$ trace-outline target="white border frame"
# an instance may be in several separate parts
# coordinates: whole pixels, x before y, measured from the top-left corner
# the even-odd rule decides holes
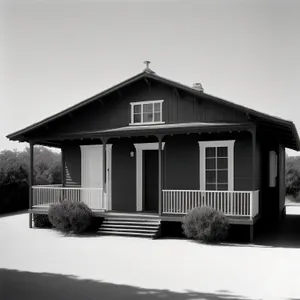
[[[136,210],[138,211],[142,211],[144,207],[143,198],[143,151],[146,150],[158,150],[159,148],[159,144],[158,142],[156,143],[140,143],[134,144],[136,151]],[[164,149],[165,143],[166,142],[162,142],[162,150]]]
[[[199,147],[200,163],[199,167],[200,179],[200,190],[206,190],[206,183],[205,185],[206,179],[206,168],[205,149],[208,147],[227,147],[228,149],[228,191],[234,191],[234,148],[235,140],[223,140],[219,141],[199,141]]]
[[[130,121],[129,125],[144,125],[159,124],[163,124],[166,122],[162,121],[163,107],[162,102],[163,104],[164,100],[151,100],[149,101],[132,102],[130,103],[131,109],[131,123]],[[153,104],[155,103],[161,103],[160,120],[161,121],[151,122],[143,122],[143,104]],[[141,122],[137,123],[134,123],[134,106],[136,105],[141,105]]]

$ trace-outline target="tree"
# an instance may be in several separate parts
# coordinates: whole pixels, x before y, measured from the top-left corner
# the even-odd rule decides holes
[[[28,148],[22,151],[12,150],[5,150],[0,153],[0,212],[9,211],[28,207],[28,185],[29,163],[29,157],[30,149]],[[61,155],[44,147],[35,147],[34,152],[34,184],[53,184],[61,182]]]

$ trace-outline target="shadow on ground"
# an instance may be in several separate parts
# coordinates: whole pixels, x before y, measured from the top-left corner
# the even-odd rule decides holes
[[[272,247],[291,248],[300,248],[300,215],[286,215],[284,221],[276,228],[271,229],[267,230],[260,234],[255,238],[254,243],[256,245]]]
[[[73,276],[69,276],[57,274],[24,272],[15,270],[0,269],[0,298],[7,300],[29,299],[32,300],[61,300],[70,299],[74,300],[107,299],[114,300],[118,299],[143,300],[161,299],[168,300],[191,299],[214,300],[241,300],[246,298],[233,294],[228,291],[220,291],[217,293],[203,293],[188,291],[184,293],[178,293],[166,290],[144,289],[126,285],[120,285],[90,280],[85,280],[79,279]]]
[[[0,218],[12,216],[17,215],[24,214],[28,214],[28,210],[19,210],[21,211],[16,211],[5,213],[0,213]]]

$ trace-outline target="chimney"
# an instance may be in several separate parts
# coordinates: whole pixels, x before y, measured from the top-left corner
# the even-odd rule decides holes
[[[197,82],[198,83],[194,83],[192,87],[192,88],[201,92],[204,92],[204,90],[201,83]]]

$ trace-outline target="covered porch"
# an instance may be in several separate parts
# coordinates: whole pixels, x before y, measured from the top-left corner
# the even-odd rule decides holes
[[[204,206],[209,206],[224,213],[228,218],[247,220],[254,220],[259,214],[259,191],[212,191],[190,190],[163,190],[162,205],[162,211],[154,213],[138,211],[134,214],[140,214],[141,216],[150,215],[155,215],[160,216],[162,220],[179,220],[193,208]],[[60,185],[51,185],[47,186],[33,186],[32,189],[33,198],[32,213],[47,213],[51,204],[57,204],[64,200],[85,203],[93,212],[95,216],[105,216],[114,213],[122,214],[122,212],[117,212],[109,209],[107,198],[102,188],[63,187]],[[130,215],[130,213],[123,212],[124,215]]]
[[[106,216],[113,213],[152,215],[158,216],[161,220],[172,221],[181,221],[183,216],[190,210],[197,207],[208,206],[222,212],[233,222],[244,224],[252,223],[260,216],[260,192],[255,179],[256,165],[256,129],[250,124],[215,124],[194,123],[187,124],[129,127],[99,132],[77,134],[60,137],[60,141],[53,139],[52,143],[65,143],[77,144],[82,149],[91,146],[100,146],[92,156],[96,159],[97,155],[101,156],[101,160],[95,160],[94,165],[100,166],[93,174],[95,184],[89,185],[83,179],[80,185],[68,186],[64,179],[66,170],[62,169],[62,185],[41,186],[31,185],[31,194],[30,213],[47,213],[51,204],[58,203],[64,200],[86,203],[92,210],[95,216]],[[205,177],[209,178],[212,167],[205,167],[204,163],[213,158],[209,156],[202,156],[208,146],[217,139],[222,142],[213,146],[216,152],[218,147],[223,147],[222,141],[238,140],[240,135],[249,133],[250,149],[246,148],[251,158],[247,181],[247,189],[242,189],[242,185],[233,173],[233,152],[229,152],[218,157],[216,153],[214,159],[226,164],[225,169],[214,170],[217,174],[226,173],[227,180],[213,183]],[[150,175],[151,181],[156,184],[150,205],[145,203],[145,152],[157,153],[157,157],[153,164],[156,166],[155,174]],[[123,161],[121,157],[111,159],[118,153],[124,154],[126,150],[126,164],[121,168],[126,168],[126,172],[116,178],[116,165]],[[133,201],[134,210],[123,210],[121,206],[115,207],[116,200],[118,195],[123,198],[123,208],[126,201]],[[179,139],[182,149],[190,147],[190,153],[192,157],[183,157],[175,151],[178,146]],[[189,159],[189,166],[182,168],[182,174],[178,173],[180,162]],[[131,190],[130,197],[119,191],[121,181],[123,190]],[[66,163],[66,156],[62,154],[62,165]],[[127,185],[126,177],[131,177],[130,185]],[[119,147],[120,142],[124,140],[125,146]],[[191,179],[193,185],[185,184]],[[188,170],[191,165],[194,171]],[[181,144],[181,137],[185,137]]]

